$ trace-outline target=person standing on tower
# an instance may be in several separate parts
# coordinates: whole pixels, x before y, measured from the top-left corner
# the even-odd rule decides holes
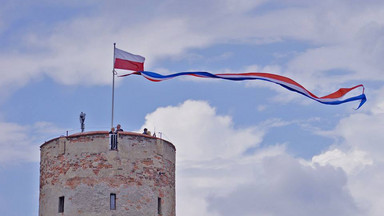
[[[119,123],[116,127],[116,133],[121,132],[123,132],[123,129],[122,129],[120,124]]]
[[[110,137],[110,144],[111,150],[117,150],[117,142],[118,144],[117,137],[117,132],[116,132],[114,127],[112,127],[110,133],[109,131]]]

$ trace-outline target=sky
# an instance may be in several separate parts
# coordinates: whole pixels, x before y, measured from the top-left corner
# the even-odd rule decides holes
[[[125,131],[140,132],[145,127],[174,144],[177,150],[176,177],[176,210],[178,216],[226,216],[233,215],[298,216],[349,215],[380,216],[384,209],[384,158],[384,73],[384,2],[380,0],[330,0],[316,1],[294,0],[236,0],[188,1],[180,0],[106,1],[92,0],[76,1],[70,0],[46,1],[0,0],[0,158],[0,215],[13,216],[38,216],[39,178],[39,146],[54,137],[80,132],[79,113],[86,112],[85,131],[110,130],[111,113],[113,42],[120,49],[146,57],[145,69],[164,74],[197,70],[218,73],[265,72],[290,77],[318,96],[328,95],[340,88],[364,84],[368,102],[357,111],[358,101],[335,106],[321,104],[271,83],[260,81],[239,82],[182,77],[154,84],[140,76],[116,78],[114,124],[120,123]]]

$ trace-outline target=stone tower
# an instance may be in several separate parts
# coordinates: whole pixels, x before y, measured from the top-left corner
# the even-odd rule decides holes
[[[173,144],[161,139],[141,134],[128,132],[122,132],[117,135],[117,149],[111,149],[111,138],[107,131],[94,131],[55,138],[41,145],[40,182],[39,215],[44,216],[62,215],[73,216],[117,216],[121,215],[144,216],[175,216],[175,148]]]

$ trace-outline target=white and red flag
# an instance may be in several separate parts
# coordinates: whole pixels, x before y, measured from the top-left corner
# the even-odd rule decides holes
[[[144,71],[144,64],[145,58],[139,55],[135,55],[125,51],[115,48],[114,52],[115,56],[114,65],[114,69],[119,69],[137,71]]]

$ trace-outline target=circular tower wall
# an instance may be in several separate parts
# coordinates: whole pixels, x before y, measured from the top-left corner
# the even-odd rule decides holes
[[[75,134],[70,136],[56,138],[45,143],[41,147],[39,216],[68,215],[106,216],[111,215],[159,216],[175,216],[175,147],[171,143],[161,139],[136,133],[122,132],[118,134],[118,145],[117,150],[111,150],[109,133],[106,131]]]

